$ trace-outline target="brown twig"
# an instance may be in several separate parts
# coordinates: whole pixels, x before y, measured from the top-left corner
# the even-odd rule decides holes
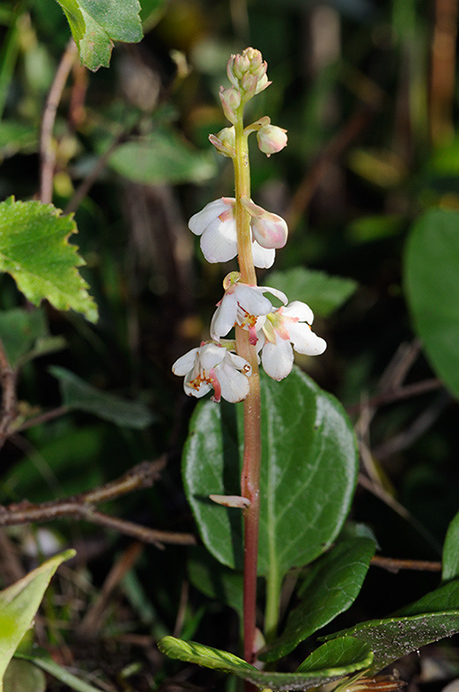
[[[430,561],[418,560],[402,559],[380,556],[374,556],[371,560],[371,565],[380,567],[392,573],[396,573],[401,569],[420,571],[440,572],[442,568],[442,563],[438,561]]]
[[[0,426],[0,450],[8,436],[11,424],[17,414],[16,383],[16,373],[11,367],[6,354],[3,343],[0,338],[0,381],[2,389],[2,403]]]
[[[47,422],[63,415],[69,412],[69,407],[65,406],[59,406],[54,409],[41,413],[33,417],[26,420],[14,429],[14,433],[18,433],[35,426]]]
[[[346,407],[347,412],[351,415],[361,412],[362,408],[367,407],[373,408],[390,403],[440,389],[444,386],[442,382],[436,378],[430,378],[416,383],[411,384],[400,387],[388,389],[361,403]]]
[[[52,199],[54,169],[56,156],[53,144],[52,135],[55,121],[56,113],[65,85],[77,54],[77,48],[74,40],[70,38],[57,70],[47,98],[43,115],[40,137],[40,157],[41,161],[40,174],[40,201],[44,203],[51,203]]]
[[[167,460],[163,457],[153,462],[143,462],[132,469],[118,479],[93,490],[78,494],[72,497],[36,504],[25,501],[0,507],[0,526],[8,526],[31,523],[41,523],[63,518],[71,518],[90,522],[131,536],[143,542],[153,543],[159,547],[164,543],[183,545],[192,545],[196,543],[196,539],[192,534],[180,533],[151,529],[132,522],[107,515],[96,510],[94,505],[114,499],[138,489],[151,487],[158,478]]]

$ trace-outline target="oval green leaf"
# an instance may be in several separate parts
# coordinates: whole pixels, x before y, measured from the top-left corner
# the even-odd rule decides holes
[[[332,621],[336,616],[348,609],[359,593],[375,550],[375,543],[370,538],[343,540],[314,563],[301,586],[299,594],[302,600],[298,606],[290,612],[284,633],[259,656],[263,661],[274,661],[290,653],[294,648],[317,630]]]
[[[449,210],[436,209],[428,211],[418,219],[412,228],[407,243],[405,257],[405,289],[412,315],[416,332],[422,341],[428,358],[433,368],[453,395],[459,399],[459,301],[458,269],[459,265],[459,212]]]
[[[279,383],[262,376],[262,428],[263,450],[262,454],[259,559],[259,574],[281,577],[291,567],[307,564],[327,549],[340,531],[349,509],[356,481],[357,459],[353,430],[340,404],[331,396],[323,391],[296,367],[289,377]],[[243,424],[243,405],[221,405],[208,401],[199,405],[192,419],[183,459],[183,473],[186,492],[204,544],[220,562],[234,568],[242,568],[242,511],[216,505],[209,500],[209,494],[231,495],[239,494],[240,460],[242,456]]]
[[[442,564],[442,581],[446,582],[455,579],[459,579],[459,511],[451,522],[448,528],[443,549]]]

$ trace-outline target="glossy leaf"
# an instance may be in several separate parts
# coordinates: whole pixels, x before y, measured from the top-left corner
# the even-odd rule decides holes
[[[259,572],[280,578],[289,568],[309,563],[325,550],[337,536],[344,522],[351,502],[356,479],[357,463],[353,431],[341,406],[334,398],[319,389],[311,379],[295,367],[288,378],[279,383],[262,376],[262,428],[263,450],[262,455]],[[242,565],[241,511],[213,504],[208,498],[210,494],[238,495],[242,446],[243,412],[242,405],[220,405],[207,401],[198,406],[191,422],[189,435],[184,452],[183,471],[185,487],[203,542],[214,556],[223,564],[240,569]]]
[[[0,690],[2,690],[2,684],[4,674],[9,663],[24,635],[31,626],[46,589],[53,575],[60,564],[74,555],[76,551],[68,550],[52,558],[0,593]]]
[[[65,340],[61,337],[53,337],[49,335],[48,329],[44,313],[39,310],[29,310],[17,308],[0,313],[0,336],[10,365],[15,368],[34,357],[60,349],[65,346]]]
[[[247,680],[260,687],[275,690],[303,690],[332,681],[349,673],[366,667],[371,664],[372,654],[368,647],[364,646],[359,642],[354,644],[350,637],[344,644],[338,643],[329,646],[329,655],[324,656],[312,654],[303,664],[304,670],[294,673],[281,673],[261,671],[231,653],[199,644],[195,642],[188,642],[172,637],[165,637],[158,642],[159,649],[165,654],[170,657],[234,675],[242,679]],[[334,662],[331,668],[322,666],[323,661]]]
[[[428,211],[419,218],[411,230],[405,253],[405,288],[416,332],[422,341],[427,356],[433,368],[453,395],[459,398],[459,351],[457,347],[459,340],[459,284],[458,277],[459,255],[459,212],[440,209],[434,209]]]
[[[323,639],[326,640],[346,636],[352,636],[368,644],[374,653],[374,659],[369,671],[370,674],[376,673],[404,655],[416,651],[423,646],[459,632],[459,610],[445,612],[425,613],[409,617],[396,617],[385,619],[368,621],[343,631],[338,632]]]
[[[193,148],[183,139],[170,129],[162,128],[153,132],[148,136],[129,141],[118,147],[110,157],[109,164],[116,172],[130,180],[144,184],[156,184],[193,182],[198,183],[212,178],[216,173],[215,161],[211,151],[201,151]]]
[[[353,294],[359,285],[353,279],[327,275],[325,272],[299,267],[281,271],[274,271],[269,276],[269,285],[286,293],[290,301],[299,300],[308,304],[316,315],[328,316],[344,304]]]
[[[65,668],[57,663],[50,657],[45,654],[41,655],[28,655],[21,653],[16,657],[32,663],[35,664],[34,665],[50,674],[69,688],[78,692],[100,692],[101,688],[92,685],[71,673]]]
[[[289,615],[284,633],[259,656],[261,660],[274,661],[291,652],[299,643],[330,622],[339,614],[348,609],[358,595],[364,580],[376,545],[371,539],[349,539],[339,543],[326,554],[320,557],[311,567],[299,591],[301,602]]]
[[[100,66],[109,67],[113,41],[134,42],[139,42],[143,36],[139,14],[140,6],[138,0],[124,0],[120,3],[115,0],[63,0],[58,0],[67,17],[73,37],[79,49],[81,62],[91,70],[96,71]]]
[[[67,408],[84,411],[95,415],[116,425],[137,429],[143,429],[149,426],[153,420],[152,414],[145,405],[137,401],[133,401],[98,390],[90,385],[73,373],[61,367],[53,366],[48,369],[51,374],[59,380],[63,403]]]
[[[348,674],[360,669],[368,668],[371,664],[373,660],[373,653],[368,645],[352,637],[345,637],[332,640],[323,644],[313,651],[298,668],[296,672],[305,672],[322,668],[330,671],[340,669],[343,675]]]
[[[426,613],[442,612],[459,610],[459,580],[453,580],[435,590],[426,594],[415,602],[399,610],[395,615],[400,616],[411,616]]]
[[[459,511],[451,522],[448,528],[443,549],[443,558],[442,581],[446,582],[455,579],[459,579]]]
[[[22,202],[10,198],[0,204],[0,271],[7,272],[12,275],[21,291],[36,306],[45,298],[58,310],[75,310],[85,315],[88,320],[96,322],[98,317],[97,308],[93,300],[87,291],[87,285],[76,268],[85,264],[77,252],[77,248],[68,243],[69,236],[77,232],[76,224],[71,216],[62,216],[60,211],[51,205],[46,205],[36,201]]]

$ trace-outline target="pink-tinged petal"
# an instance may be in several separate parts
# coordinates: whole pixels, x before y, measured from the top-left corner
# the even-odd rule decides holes
[[[196,356],[200,348],[194,348],[176,360],[172,366],[172,371],[175,375],[180,376],[184,376],[194,367]]]
[[[315,334],[306,323],[297,323],[293,322],[289,326],[290,339],[295,350],[299,353],[311,356],[320,355],[326,350],[327,345],[325,340]]]
[[[227,359],[232,363],[235,368],[239,370],[243,370],[246,375],[251,375],[251,368],[249,364],[245,359],[238,355],[227,351]]]
[[[249,392],[249,381],[246,375],[233,368],[228,362],[225,362],[218,367],[218,376],[221,388],[221,394],[224,399],[231,403],[236,403],[245,399]]]
[[[210,331],[211,338],[217,341],[223,336],[226,336],[236,322],[237,312],[237,301],[235,295],[226,293],[211,320]]]
[[[270,218],[253,218],[251,224],[254,239],[263,247],[268,248],[279,249],[285,246],[288,238],[288,228],[285,220],[279,216],[274,214],[270,214]]]
[[[278,340],[276,344],[267,342],[263,347],[261,354],[262,365],[266,373],[272,378],[279,381],[288,376],[292,369],[294,360],[292,347],[289,341]]]
[[[237,238],[236,225],[233,217],[223,221],[218,218],[210,223],[202,235],[200,243],[202,251],[206,260],[212,263],[229,261],[237,255]]]
[[[211,382],[214,389],[214,394],[212,400],[218,403],[221,401],[222,394],[220,382],[218,378],[214,369],[212,368],[209,373],[209,379]]]
[[[191,231],[196,235],[201,235],[206,229],[209,224],[225,211],[226,211],[232,208],[223,197],[207,204],[203,209],[192,216],[189,220],[188,225]]]
[[[282,315],[290,318],[297,319],[301,322],[306,322],[311,326],[314,320],[314,316],[313,312],[309,306],[303,302],[299,301],[293,301],[282,309]]]
[[[275,257],[275,249],[267,249],[262,247],[255,241],[253,241],[252,246],[252,253],[254,265],[258,268],[263,269],[267,269],[271,268],[274,263]]]

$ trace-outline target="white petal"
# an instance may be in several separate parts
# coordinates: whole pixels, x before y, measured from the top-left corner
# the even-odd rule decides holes
[[[282,315],[293,318],[297,318],[301,322],[306,322],[311,325],[314,320],[314,316],[313,312],[309,306],[303,302],[299,301],[293,301],[286,306],[282,310]]]
[[[275,257],[275,249],[268,249],[261,247],[256,241],[252,241],[252,253],[254,265],[258,268],[265,269],[271,268],[274,263]]]
[[[172,370],[175,375],[180,376],[184,376],[194,367],[196,355],[200,348],[194,348],[176,360],[172,366]]]
[[[284,379],[291,371],[293,364],[293,351],[290,342],[278,339],[276,344],[272,344],[268,342],[264,344],[261,354],[262,364],[265,371],[270,377],[278,381]]]
[[[299,353],[312,356],[315,355],[321,355],[325,350],[327,345],[325,340],[315,334],[306,323],[290,323],[288,327],[290,339],[295,350]]]
[[[203,383],[199,389],[194,388],[189,385],[186,379],[184,381],[184,389],[185,393],[189,396],[193,396],[197,398],[200,398],[206,395],[213,388],[207,383]]]
[[[238,355],[227,351],[227,359],[232,362],[233,366],[239,370],[244,370],[245,374],[247,375],[251,374],[251,368],[249,364],[245,359]]]
[[[262,287],[258,287],[265,293],[269,293],[275,296],[285,305],[288,301],[288,299],[286,295],[281,291],[277,289],[271,287],[265,286],[260,286]]]
[[[188,226],[193,233],[199,236],[206,230],[207,226],[219,216],[223,211],[230,209],[230,205],[223,200],[223,197],[207,204],[203,209],[195,214],[189,219]]]
[[[251,286],[244,284],[237,284],[235,288],[235,293],[237,297],[237,301],[242,308],[246,310],[250,314],[256,316],[261,315],[265,315],[272,311],[273,307],[270,300],[263,295],[263,288],[256,286]]]
[[[210,329],[211,338],[218,341],[222,336],[226,336],[236,322],[237,310],[237,301],[234,293],[230,294],[226,293],[217,309],[212,317]]]
[[[210,223],[202,234],[200,243],[202,251],[206,260],[212,263],[223,262],[233,259],[237,254],[237,235],[236,226],[234,218],[222,221],[218,218]]]
[[[201,347],[200,359],[201,365],[203,370],[207,372],[222,362],[227,354],[226,349],[215,344],[206,344]]]
[[[221,388],[221,394],[223,398],[231,403],[236,403],[241,401],[246,398],[249,392],[249,381],[246,375],[240,372],[227,362],[226,362],[219,366],[216,372]]]

